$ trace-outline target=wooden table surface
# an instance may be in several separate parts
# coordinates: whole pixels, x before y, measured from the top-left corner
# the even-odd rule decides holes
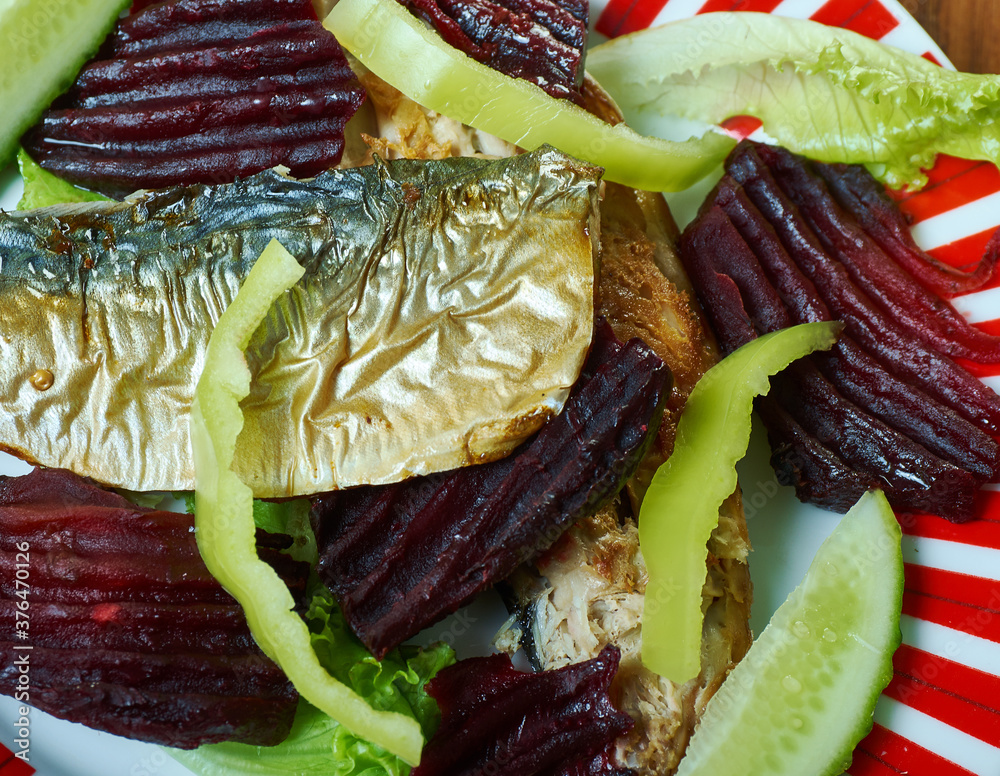
[[[937,42],[960,71],[1000,73],[1000,47],[997,43],[997,38],[1000,33],[1000,0],[900,0],[903,4]]]

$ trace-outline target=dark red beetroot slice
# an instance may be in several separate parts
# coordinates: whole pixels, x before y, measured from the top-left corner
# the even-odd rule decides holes
[[[779,404],[811,435],[862,476],[878,481],[890,502],[896,509],[934,513],[956,522],[967,521],[973,517],[978,492],[987,480],[939,458],[842,397],[809,361],[805,360],[794,364],[772,380],[772,393]]]
[[[106,41],[100,53],[103,58],[130,56],[144,53],[149,49],[176,49],[199,46],[207,43],[241,40],[261,29],[295,20],[317,21],[317,17],[311,0],[203,0],[197,3],[155,2],[133,2],[131,15],[122,20]]]
[[[763,162],[768,165],[776,181],[795,203],[825,247],[846,269],[854,283],[907,331],[942,353],[983,363],[997,363],[1000,359],[1000,337],[991,336],[970,325],[952,306],[917,282],[906,270],[902,268],[842,210],[831,195],[823,180],[810,169],[806,160],[778,147],[758,145],[757,152]]]
[[[319,575],[338,598],[346,620],[362,642],[378,657],[456,609],[549,547],[569,526],[600,508],[630,478],[654,436],[671,381],[668,368],[643,344],[633,339],[603,363],[591,362],[561,413],[547,423],[534,439],[500,461],[384,487],[358,488],[324,495],[314,502],[313,521],[320,549]],[[599,359],[615,349],[598,342],[593,357]],[[600,337],[614,338],[605,324]]]
[[[901,379],[914,382],[985,431],[1000,434],[1000,398],[980,381],[949,358],[928,347],[919,339],[904,331],[852,283],[846,269],[825,253],[815,235],[802,218],[797,209],[777,185],[751,145],[741,144],[727,160],[728,173],[741,184],[755,206],[774,228],[787,253],[773,257],[778,263],[789,259],[813,285],[834,316],[846,324],[848,333]]]
[[[411,776],[469,776],[492,773],[514,776],[624,776],[631,771],[614,766],[604,752],[610,743],[633,727],[632,718],[614,708],[608,692],[618,667],[620,651],[609,645],[593,660],[552,671],[525,673],[514,670],[508,656],[500,655],[464,660],[438,673],[426,688],[438,703],[442,713],[442,724],[425,747],[420,764]]]
[[[915,278],[931,291],[946,298],[973,291],[988,283],[993,276],[1000,253],[1000,229],[996,232],[981,260],[971,272],[964,272],[941,262],[920,249],[914,241],[905,218],[879,182],[862,165],[828,164],[813,162],[813,168],[824,180],[837,201],[879,245]]]
[[[935,512],[950,519],[965,520],[971,518],[976,494],[988,475],[977,476],[941,458],[845,399],[816,369],[812,361],[805,358],[771,381],[776,400],[812,439],[820,443],[845,466],[857,472],[859,481],[878,483],[896,508]],[[784,329],[793,324],[776,290],[770,284],[753,251],[719,207],[705,208],[682,237],[682,255],[703,302],[710,308],[714,326],[727,319],[739,321],[742,315],[754,322],[756,332],[740,329],[730,332],[716,329],[726,349],[734,349],[762,333]],[[713,282],[724,276],[738,291],[725,297],[706,293],[705,278]]]
[[[447,43],[480,62],[507,75],[531,81],[554,97],[582,102],[580,88],[583,78],[589,7],[586,0],[444,0],[399,0],[402,4],[431,24]]]
[[[782,407],[773,396],[760,397],[754,404],[766,427],[771,451],[771,463],[781,484],[794,487],[800,499],[840,513],[846,513],[866,491],[880,487],[880,481],[860,473],[849,467],[814,437],[806,432]]]
[[[227,739],[262,745],[276,744],[288,736],[298,697],[278,667],[256,648],[238,604],[208,575],[196,552],[191,516],[140,508],[65,471],[37,470],[21,478],[0,478],[0,532],[5,579],[15,581],[0,593],[0,691],[13,696],[20,684],[15,659],[30,654],[31,704],[56,716],[116,734],[184,749]],[[308,567],[285,560],[281,569],[296,576],[295,586],[303,586]],[[274,554],[288,540],[266,536],[262,556]]]
[[[893,377],[876,361],[859,348],[851,338],[843,336],[829,353],[816,353],[810,358],[848,402],[858,406],[934,454],[982,479],[1000,474],[1000,446],[992,438],[928,395]],[[685,260],[692,265],[710,264],[716,275],[728,275],[739,289],[740,306],[728,314],[732,317],[748,316],[759,334],[783,329],[795,323],[779,293],[771,284],[755,253],[781,250],[773,233],[762,228],[767,222],[753,222],[747,242],[716,204],[701,213],[689,232],[685,232]],[[714,312],[713,325],[719,327],[725,300],[716,295],[702,300]],[[729,332],[720,335],[725,353],[732,350]],[[733,209],[738,203],[716,194],[715,201],[724,200]],[[742,344],[752,338],[744,331],[737,341]],[[704,283],[699,282],[700,295],[708,293]],[[737,217],[745,216],[747,212],[738,208]],[[725,185],[729,194],[733,185],[730,180]],[[813,310],[822,314],[823,308],[814,305]],[[700,278],[706,271],[698,268]]]
[[[832,319],[830,312],[812,281],[803,274],[768,221],[731,177],[725,176],[717,188],[714,200],[728,215],[748,245],[754,246],[754,252],[796,323]],[[994,430],[988,419],[995,401],[983,384],[953,362],[947,361],[930,370],[919,358],[912,358],[910,348],[893,348],[879,337],[866,337],[858,340],[885,375],[899,372],[903,384],[911,384],[979,429]],[[799,249],[807,252],[819,250],[804,233],[791,231],[793,237],[805,237],[796,243]],[[778,201],[779,212],[795,219],[798,214]],[[849,335],[840,339],[855,342],[854,338]]]
[[[70,91],[21,140],[39,165],[76,184],[118,197],[140,188],[226,182],[282,164],[298,177],[309,177],[337,164],[343,152],[343,127],[364,100],[364,93],[333,36],[317,20],[311,3],[282,0],[240,0],[231,4],[210,0],[180,0],[151,6],[121,22],[104,51],[107,58],[87,65]]]

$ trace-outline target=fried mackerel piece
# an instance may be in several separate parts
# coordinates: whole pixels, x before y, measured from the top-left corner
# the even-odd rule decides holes
[[[262,653],[250,635],[242,609],[208,572],[196,549],[192,516],[141,508],[66,471],[37,469],[24,477],[0,477],[0,691],[52,715],[117,735],[184,749],[228,740],[264,746],[280,743],[290,730],[299,697],[278,666]],[[277,552],[283,537],[261,534],[258,551],[301,597],[309,568]]]

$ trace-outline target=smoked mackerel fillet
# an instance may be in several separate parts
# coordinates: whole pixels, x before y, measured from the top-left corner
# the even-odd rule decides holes
[[[65,468],[108,485],[136,490],[193,490],[194,476],[189,441],[189,409],[212,327],[269,241],[276,238],[306,267],[304,279],[279,300],[249,344],[247,355],[253,381],[233,470],[261,497],[294,496],[361,484],[380,484],[493,459],[507,453],[561,409],[584,361],[592,336],[599,171],[548,148],[535,153],[496,161],[453,159],[427,163],[400,161],[330,172],[304,183],[268,171],[238,183],[161,190],[126,200],[0,216],[0,447],[47,466]]]

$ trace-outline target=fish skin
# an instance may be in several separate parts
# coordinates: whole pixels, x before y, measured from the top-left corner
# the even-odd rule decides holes
[[[140,491],[194,489],[189,434],[189,409],[210,331],[267,242],[276,237],[306,267],[304,280],[281,299],[251,340],[246,356],[254,379],[234,468],[261,498],[299,495],[354,485],[384,483],[502,456],[561,408],[589,347],[593,321],[594,267],[599,230],[597,204],[600,170],[547,149],[506,160],[453,159],[436,162],[399,161],[327,173],[307,183],[269,172],[232,184],[179,188],[139,194],[122,203],[93,203],[0,216],[0,446],[42,465],[66,468],[109,485]]]

